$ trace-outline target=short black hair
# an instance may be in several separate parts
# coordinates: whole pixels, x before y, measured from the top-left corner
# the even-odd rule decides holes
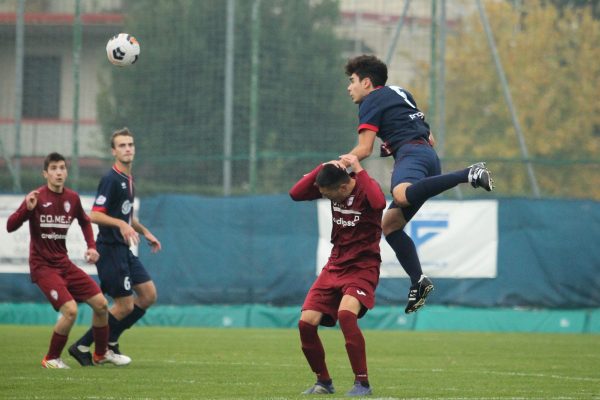
[[[66,160],[64,156],[56,152],[51,152],[53,153],[48,154],[44,160],[44,171],[47,171],[50,163],[53,162],[65,161],[66,164]]]
[[[318,173],[315,181],[318,186],[327,188],[336,189],[341,185],[350,181],[350,177],[346,170],[339,167],[333,164],[325,164],[322,169]]]
[[[348,61],[345,67],[345,72],[348,77],[355,73],[362,80],[368,77],[374,86],[384,86],[388,78],[388,72],[386,64],[376,57],[371,55],[361,55],[348,60]]]

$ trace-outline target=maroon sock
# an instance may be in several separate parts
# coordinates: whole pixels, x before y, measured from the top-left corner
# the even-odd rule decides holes
[[[59,334],[55,332],[53,332],[48,352],[46,356],[48,360],[59,358],[68,340],[68,336]]]
[[[355,376],[355,380],[364,383],[368,383],[365,341],[357,322],[357,315],[347,310],[343,310],[338,312],[339,323],[344,336],[345,337],[347,353]]]
[[[94,353],[99,356],[103,356],[107,350],[109,330],[108,325],[104,325],[106,326],[100,327],[93,326],[92,328],[95,345],[95,349]]]
[[[317,332],[318,326],[314,326],[301,320],[300,320],[298,325],[299,327],[302,350],[312,370],[317,376],[317,380],[322,381],[328,381],[331,379],[325,362],[325,352]]]

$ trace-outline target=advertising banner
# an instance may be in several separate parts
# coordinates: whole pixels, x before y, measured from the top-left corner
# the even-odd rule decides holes
[[[426,202],[404,229],[414,242],[420,258],[424,274],[431,277],[446,278],[495,278],[497,274],[498,230],[498,205],[496,200],[482,200],[458,201],[435,200]],[[327,262],[331,249],[330,237],[332,226],[330,200],[318,200],[319,237],[316,268],[317,274]],[[380,246],[382,259],[381,278],[401,278],[407,276],[397,260],[394,252],[382,236]]]

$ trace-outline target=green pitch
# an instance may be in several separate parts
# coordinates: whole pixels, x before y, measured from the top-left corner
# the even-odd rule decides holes
[[[295,330],[164,328],[137,327],[125,333],[121,341],[121,349],[134,359],[130,366],[120,368],[109,366],[81,368],[64,350],[63,359],[73,368],[69,370],[46,370],[41,368],[40,362],[47,348],[51,327],[0,325],[0,345],[2,360],[0,371],[0,398],[5,399],[270,399],[304,398],[299,393],[315,381],[300,351],[298,335]],[[366,336],[370,379],[374,392],[373,398],[408,399],[600,399],[600,335],[538,334],[442,333],[367,331]],[[327,353],[327,360],[338,394],[326,398],[343,398],[353,379],[340,330],[323,329],[321,334]],[[71,336],[69,344],[84,331],[79,325]]]

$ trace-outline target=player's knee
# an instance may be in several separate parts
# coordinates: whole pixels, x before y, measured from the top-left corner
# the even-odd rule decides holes
[[[357,315],[352,312],[347,310],[343,310],[338,313],[338,318],[340,327],[343,332],[347,331],[350,329],[355,329],[353,328],[357,326]]]
[[[410,204],[407,199],[406,194],[406,192],[407,188],[412,184],[408,183],[402,183],[393,188],[392,195],[394,203],[399,207],[406,207],[410,206]]]
[[[74,302],[69,302],[64,304],[61,308],[60,310],[63,317],[68,320],[72,322],[76,321],[78,311],[77,304],[73,301]]]
[[[144,309],[146,309],[150,307],[157,302],[157,295],[156,291],[152,291],[154,292],[147,293],[142,296],[139,296],[137,300],[138,304],[138,306]]]
[[[392,215],[387,212],[383,219],[382,224],[382,230],[384,235],[386,236],[398,230],[402,230],[406,226],[406,222],[403,218],[399,218]],[[399,213],[402,210],[397,209]]]
[[[400,207],[406,207],[410,206],[410,204],[407,199],[405,194],[404,192],[401,194],[393,194],[393,200],[396,205]]]
[[[108,303],[107,299],[103,296],[100,297],[100,298],[95,301],[92,305],[92,308],[95,314],[100,315],[107,315],[108,311]]]
[[[311,325],[309,326],[315,327],[319,325],[320,323],[321,318],[321,314],[309,312],[303,312],[301,316],[300,320],[298,324],[299,327],[302,331],[302,327],[304,327],[308,329],[310,327],[306,327],[306,325]]]

